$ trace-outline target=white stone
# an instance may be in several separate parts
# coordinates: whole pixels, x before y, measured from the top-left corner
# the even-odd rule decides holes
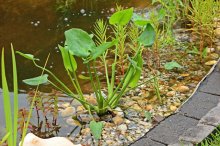
[[[36,136],[32,133],[30,133],[25,136],[23,146],[81,146],[81,144],[75,145],[70,141],[67,138],[63,137],[55,137],[47,139],[43,139]],[[19,145],[20,146],[21,146],[21,141]]]

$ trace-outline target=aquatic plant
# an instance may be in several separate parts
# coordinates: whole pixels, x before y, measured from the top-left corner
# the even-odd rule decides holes
[[[218,15],[219,17],[220,3],[219,5],[220,1],[218,0],[202,0],[204,1],[196,0],[191,0],[189,4],[185,6],[188,8],[189,12],[186,17],[190,20],[191,24],[189,24],[191,27],[191,29],[196,36],[198,36],[199,42],[199,50],[201,61],[203,57],[203,55],[201,54],[203,54],[205,47],[205,42],[209,42],[209,45],[212,46],[212,44],[214,37],[214,29],[215,25],[214,20]]]
[[[46,69],[45,70],[48,74],[43,76],[43,78],[38,77],[26,80],[25,79],[25,83],[32,85],[37,85],[39,82],[39,80],[43,83],[49,82],[51,84],[57,89],[77,100],[84,106],[84,108],[90,112],[94,111],[100,115],[105,114],[109,110],[113,109],[117,106],[119,101],[123,94],[133,88],[137,87],[143,65],[142,52],[145,46],[149,46],[153,44],[154,40],[154,30],[151,24],[147,23],[144,28],[143,33],[139,36],[138,40],[138,47],[135,54],[131,57],[127,56],[129,63],[128,69],[126,70],[125,74],[121,79],[118,85],[115,88],[116,68],[118,61],[118,57],[120,45],[121,37],[117,35],[110,42],[105,42],[105,39],[100,41],[99,45],[96,45],[89,34],[83,30],[74,28],[66,31],[65,34],[66,39],[64,47],[60,46],[58,47],[60,48],[65,68],[75,90],[77,94],[69,88],[53,73],[50,70]],[[87,67],[89,74],[89,78],[94,91],[96,97],[97,105],[93,105],[87,101],[83,94],[76,74],[77,66],[74,56],[81,57]],[[133,8],[122,10],[117,12],[111,16],[109,21],[111,25],[122,27],[130,22],[133,12]],[[103,95],[100,78],[97,73],[96,66],[96,61],[99,57],[105,66],[106,78],[108,92],[107,95]],[[108,75],[107,63],[105,60],[109,47],[114,54],[114,61],[112,65],[112,70],[111,79]],[[20,53],[18,53],[28,59],[32,60],[37,68],[44,69],[36,63],[36,59],[33,55]],[[47,78],[49,74],[56,82],[54,82]]]
[[[180,17],[180,10],[185,7],[184,6],[182,0],[153,0],[152,3],[153,4],[157,3],[161,4],[162,8],[161,6],[160,11],[165,11],[165,16],[163,20],[162,20],[164,32],[164,41],[169,45],[173,45],[175,42],[175,40],[173,32],[173,28],[176,23]]]

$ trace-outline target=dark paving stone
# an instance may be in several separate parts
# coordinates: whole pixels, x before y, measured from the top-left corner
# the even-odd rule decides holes
[[[210,125],[215,126],[217,127],[220,123],[220,111],[219,113],[220,109],[220,104],[218,104],[218,106],[209,111],[203,118],[202,116],[202,119],[198,122],[200,123]]]
[[[198,124],[197,126],[190,128],[181,135],[179,139],[181,141],[186,141],[190,142],[194,144],[198,144],[199,143],[207,137],[215,128],[214,126],[205,125],[201,124]]]
[[[216,71],[214,72],[208,77],[206,79],[202,84],[199,90],[200,91],[208,93],[215,94],[220,96],[220,72]]]
[[[133,144],[129,145],[132,146],[164,146],[166,145],[150,140],[152,139],[146,138],[142,138],[140,139]]]
[[[220,96],[216,96],[209,94],[199,92],[193,95],[195,96],[192,97],[181,107],[180,112],[181,113],[187,116],[192,117],[199,119],[200,119],[208,113],[209,111],[210,110],[218,105],[220,98]]]
[[[179,140],[178,140],[180,135],[189,128],[193,127],[193,126],[197,125],[198,121],[198,120],[190,118],[184,116],[179,114],[176,114],[169,117],[163,121],[156,127],[145,136],[153,140],[161,142],[167,144],[174,144],[179,142]]]

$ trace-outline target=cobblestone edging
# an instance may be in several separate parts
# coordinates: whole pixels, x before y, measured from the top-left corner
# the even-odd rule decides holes
[[[209,75],[205,77],[194,93],[188,101],[183,104],[179,111],[172,115],[167,118],[154,128],[147,133],[141,138],[129,146],[193,146],[193,144],[199,143],[211,133],[220,123],[220,64],[220,60],[218,63],[211,71]]]

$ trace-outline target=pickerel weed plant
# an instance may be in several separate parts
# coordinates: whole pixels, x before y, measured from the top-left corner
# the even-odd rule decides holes
[[[65,46],[59,46],[62,55],[64,66],[69,77],[75,90],[75,92],[69,88],[53,73],[49,70],[45,69],[46,74],[42,76],[24,80],[24,82],[30,85],[38,85],[35,83],[45,83],[49,82],[51,84],[57,89],[68,95],[73,98],[79,101],[89,113],[94,112],[100,115],[104,114],[109,110],[111,110],[118,106],[118,103],[121,98],[127,91],[132,89],[138,86],[138,82],[141,75],[143,65],[142,52],[145,46],[150,46],[154,43],[155,33],[153,28],[151,24],[147,22],[142,28],[144,31],[140,35],[137,40],[137,44],[136,52],[131,56],[126,56],[129,61],[129,65],[124,75],[116,86],[115,82],[116,74],[116,67],[118,64],[119,58],[119,54],[121,47],[119,41],[125,41],[121,38],[119,30],[113,38],[112,36],[110,41],[104,36],[99,38],[98,44],[94,42],[91,35],[81,29],[75,28],[66,31],[65,34],[66,39]],[[88,70],[89,74],[89,78],[95,94],[97,102],[97,105],[93,105],[87,101],[80,86],[78,77],[77,76],[77,69],[78,67],[76,62],[74,56],[79,57],[82,59]],[[130,23],[133,13],[133,8],[117,11],[111,16],[109,21],[110,25],[116,28],[122,28]],[[107,86],[108,93],[106,98],[102,93],[102,88],[100,78],[97,73],[96,66],[96,60],[101,60],[105,67],[105,75]],[[108,69],[108,65],[106,59],[110,50],[114,53],[114,61],[112,65],[111,72],[111,76],[109,76]],[[34,56],[29,54],[25,54],[18,52],[19,54],[28,59],[32,60],[35,66],[43,70],[43,67],[37,64],[37,60]],[[97,30],[101,24],[104,29],[100,29],[100,33],[105,32],[105,24],[100,21]],[[53,78],[55,81],[50,80]]]

